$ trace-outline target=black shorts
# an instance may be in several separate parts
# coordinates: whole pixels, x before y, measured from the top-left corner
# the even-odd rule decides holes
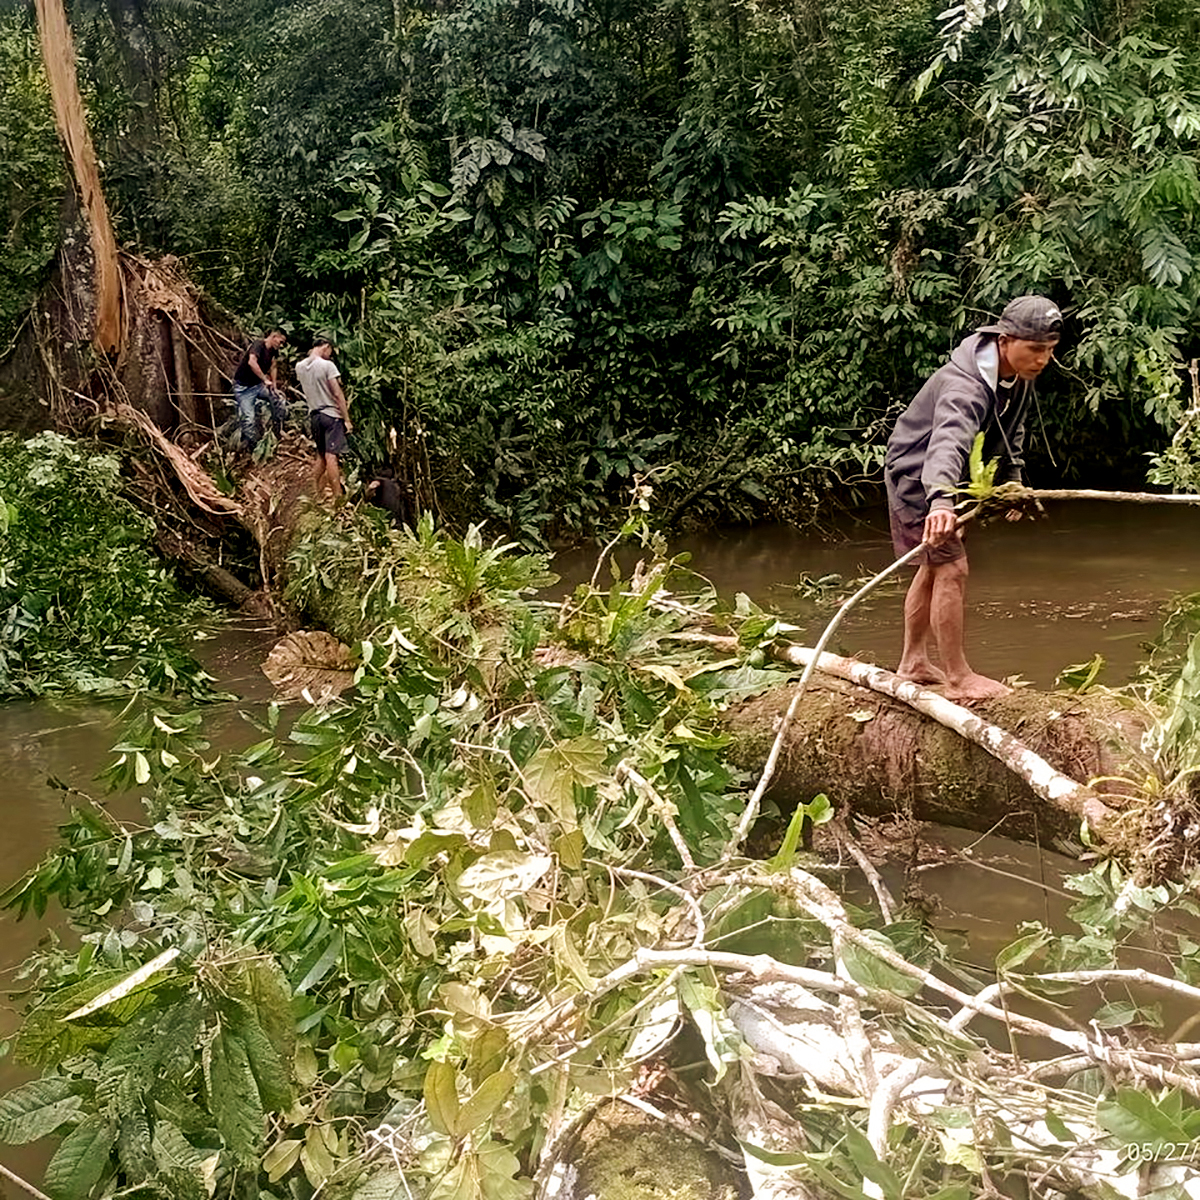
[[[889,507],[890,528],[895,556],[899,558],[922,542],[924,529],[924,518],[912,523],[903,520],[893,507]],[[943,565],[965,557],[966,552],[961,533],[956,532],[937,546],[928,546],[923,554],[917,555],[910,565],[914,567],[926,564],[933,566]]]
[[[316,454],[321,457],[327,454],[340,455],[347,449],[347,438],[345,422],[340,416],[334,416],[321,411],[313,411],[311,415],[311,432],[316,445]]]

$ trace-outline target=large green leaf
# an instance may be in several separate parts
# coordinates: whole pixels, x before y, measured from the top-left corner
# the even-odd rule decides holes
[[[131,1182],[141,1182],[156,1171],[156,1163],[153,1155],[150,1122],[144,1106],[138,1106],[122,1116],[119,1125],[117,1141],[117,1152],[122,1171]]]
[[[85,1200],[101,1177],[109,1163],[117,1132],[116,1127],[105,1116],[95,1114],[84,1119],[61,1144],[48,1165],[44,1177],[44,1188],[54,1200]]]
[[[525,766],[523,775],[532,799],[550,810],[567,831],[576,825],[574,787],[596,784],[608,776],[604,766],[608,752],[604,744],[591,736],[580,736],[542,749],[536,752]]]
[[[844,1127],[847,1149],[855,1166],[864,1178],[876,1184],[882,1192],[886,1200],[902,1200],[904,1191],[899,1179],[890,1166],[880,1160],[867,1137],[853,1124],[847,1120]]]
[[[1051,939],[1050,931],[1044,929],[1040,929],[1020,937],[1002,949],[996,956],[996,971],[1002,974],[1014,970],[1039,952]]]
[[[212,1038],[206,1053],[206,1072],[209,1094],[209,1105],[218,1129],[229,1148],[240,1161],[247,1163],[257,1160],[263,1131],[264,1111],[245,1045],[237,1035],[222,1027]]]
[[[134,992],[105,1009],[102,1020],[65,1022],[66,1015],[127,977],[128,971],[108,970],[94,973],[84,980],[53,992],[27,1016],[19,1034],[18,1046],[22,1056],[35,1062],[57,1063],[86,1047],[105,1046],[114,1038],[114,1023],[126,1023],[152,996],[147,992]]]
[[[1189,1131],[1200,1114],[1194,1110],[1188,1114],[1189,1121],[1185,1125],[1179,1093],[1170,1093],[1157,1102],[1144,1092],[1128,1088],[1118,1088],[1113,1099],[1098,1101],[1096,1108],[1096,1121],[1099,1126],[1125,1143],[1188,1143],[1196,1135]]]
[[[300,981],[295,985],[295,992],[303,993],[321,981],[333,968],[342,956],[344,940],[341,929],[335,931],[324,946],[315,945],[307,952],[298,969],[302,972]]]
[[[844,949],[844,959],[847,971],[852,979],[863,986],[876,990],[893,992],[905,997],[915,996],[923,986],[920,980],[899,971],[865,949],[848,942]],[[867,940],[878,944],[880,948],[895,951],[893,944],[882,932],[864,929],[863,933]]]
[[[278,1142],[267,1151],[262,1160],[262,1167],[267,1172],[269,1181],[275,1183],[293,1169],[299,1158],[304,1142],[300,1139],[291,1138]]]
[[[255,958],[243,967],[246,983],[245,1001],[252,1008],[258,1024],[269,1039],[281,1060],[287,1064],[294,1057],[296,1041],[295,1020],[291,1007],[291,992],[283,972],[272,958]]]
[[[554,865],[553,857],[512,850],[502,850],[484,854],[460,874],[456,882],[457,889],[489,902],[500,898],[519,896],[529,891]]]
[[[431,1125],[437,1131],[451,1137],[459,1136],[459,1124],[460,1104],[457,1093],[455,1068],[449,1064],[435,1060],[427,1070],[423,1088],[423,1094]]]
[[[204,1155],[191,1144],[177,1126],[167,1121],[158,1121],[155,1126],[152,1141],[152,1152],[159,1169],[165,1174],[176,1172],[184,1172],[198,1176]]]
[[[462,1105],[455,1122],[459,1134],[464,1136],[480,1127],[495,1113],[512,1092],[517,1080],[516,1074],[509,1069],[502,1069],[488,1076]]]
[[[75,1086],[71,1080],[59,1077],[51,1077],[31,1081],[7,1093],[0,1101],[0,1142],[10,1145],[24,1144],[52,1134],[63,1124],[79,1115],[80,1097],[74,1093]]]
[[[294,1097],[294,1091],[289,1074],[275,1047],[258,1023],[254,1014],[244,1006],[238,1005],[238,1019],[232,1027],[236,1035],[244,1045],[262,1104],[265,1110],[279,1110],[289,1108]]]

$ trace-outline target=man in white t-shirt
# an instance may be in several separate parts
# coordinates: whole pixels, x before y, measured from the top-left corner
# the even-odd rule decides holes
[[[349,416],[347,401],[339,382],[340,373],[332,361],[334,347],[328,338],[316,338],[308,356],[296,365],[295,372],[302,388],[310,415],[311,430],[316,446],[316,462],[314,472],[315,489],[318,496],[327,483],[335,498],[344,494],[338,458],[347,448],[346,436],[354,428]]]

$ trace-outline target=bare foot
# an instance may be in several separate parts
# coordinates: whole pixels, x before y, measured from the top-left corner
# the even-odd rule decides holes
[[[911,662],[901,662],[898,666],[895,673],[900,678],[920,684],[940,684],[945,682],[946,677],[943,671],[927,659],[915,659]]]
[[[1000,682],[973,672],[959,679],[948,681],[944,693],[947,699],[959,701],[978,701],[991,699],[1009,694],[1013,690]]]

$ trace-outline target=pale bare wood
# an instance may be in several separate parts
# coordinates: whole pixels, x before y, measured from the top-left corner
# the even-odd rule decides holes
[[[172,320],[169,325],[173,352],[176,406],[183,421],[189,424],[196,423],[196,400],[192,378],[190,358],[182,330]]]
[[[117,243],[102,188],[94,147],[87,127],[84,108],[78,85],[76,59],[72,34],[61,0],[35,0],[40,42],[58,130],[68,156],[82,210],[87,222],[94,257],[93,282],[95,293],[95,313],[92,340],[98,350],[107,353],[120,350],[124,339],[122,289]]]
[[[240,504],[217,489],[210,476],[181,450],[169,441],[150,417],[127,404],[117,404],[115,411],[118,418],[138,428],[170,463],[192,501],[202,510],[214,515],[240,515],[243,510]]]
[[[1117,502],[1140,504],[1169,504],[1200,505],[1200,494],[1158,493],[1111,491],[1088,489],[1031,489],[1016,485],[1001,485],[994,498],[1000,500],[1005,498],[1008,488],[1014,487],[1013,497],[1027,497],[1038,500],[1060,501],[1074,500]]]

